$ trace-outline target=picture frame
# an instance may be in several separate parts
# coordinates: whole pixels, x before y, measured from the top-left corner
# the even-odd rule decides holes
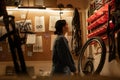
[[[34,6],[44,6],[44,0],[34,0]]]
[[[6,4],[6,6],[15,6],[15,0],[5,0]]]

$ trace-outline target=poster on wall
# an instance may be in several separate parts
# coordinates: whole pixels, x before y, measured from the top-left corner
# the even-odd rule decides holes
[[[0,26],[0,36],[5,35],[3,34],[7,33],[6,28],[5,30],[5,26]]]
[[[66,17],[64,18],[68,24],[69,30],[71,33],[72,29],[72,17]]]
[[[2,29],[2,35],[6,34],[7,32],[5,26],[3,26]],[[6,40],[6,43],[8,43],[8,37],[4,40]]]
[[[5,0],[6,6],[15,6],[15,0]]]
[[[2,26],[2,34],[3,36],[6,32],[7,33],[5,26]]]
[[[34,0],[34,6],[43,6],[44,4],[44,0]]]
[[[27,34],[27,39],[26,44],[35,44],[36,40],[36,34]]]
[[[45,27],[44,16],[35,16],[35,32],[45,32]]]
[[[18,28],[21,32],[28,31],[32,31],[32,25],[31,20],[27,20],[23,21],[25,20],[22,20],[14,22],[16,23],[16,28]]]
[[[0,37],[6,34],[7,32],[5,28],[5,26],[0,26]],[[4,39],[5,42],[5,39],[7,43],[7,39],[8,38]]]
[[[54,50],[53,49],[54,42],[57,36],[55,35],[51,35],[51,46],[50,50]]]
[[[43,52],[42,40],[42,36],[36,36],[36,41],[34,45],[33,46],[33,52]]]
[[[55,24],[57,20],[60,20],[60,17],[58,16],[50,16],[49,23],[49,30],[51,31],[55,31]]]

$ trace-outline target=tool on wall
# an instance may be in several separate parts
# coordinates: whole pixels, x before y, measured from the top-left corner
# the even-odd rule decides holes
[[[76,56],[79,55],[78,53],[82,46],[82,41],[81,34],[80,23],[80,19],[79,12],[77,8],[74,9],[74,14],[72,22],[72,40],[71,45],[73,53],[75,53]]]
[[[63,14],[62,10],[65,8],[73,8],[72,4],[67,4],[66,7],[61,3],[56,6],[59,8],[60,12],[59,11],[60,17],[61,20],[62,18],[62,14]]]
[[[59,11],[60,17],[61,20],[62,18],[62,13],[63,15],[62,8],[64,8],[64,5],[61,3],[56,6],[59,8],[60,12]]]
[[[115,27],[114,31],[118,33],[116,33],[117,35],[117,42],[116,40],[117,48],[117,53],[119,54],[117,54],[120,60],[120,0],[115,0],[115,9],[113,13],[112,12],[113,17],[113,21],[115,25]]]

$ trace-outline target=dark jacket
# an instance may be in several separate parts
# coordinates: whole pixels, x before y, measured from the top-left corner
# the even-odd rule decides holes
[[[64,73],[67,66],[70,70],[70,72],[75,72],[76,70],[76,68],[72,57],[70,52],[67,39],[62,35],[58,35],[54,43],[53,50],[53,54],[52,59],[54,70],[53,68],[53,73]]]

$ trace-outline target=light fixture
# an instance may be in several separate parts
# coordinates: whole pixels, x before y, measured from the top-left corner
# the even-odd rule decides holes
[[[20,9],[46,9],[46,7],[44,6],[37,7],[33,6],[21,6],[17,8]]]

